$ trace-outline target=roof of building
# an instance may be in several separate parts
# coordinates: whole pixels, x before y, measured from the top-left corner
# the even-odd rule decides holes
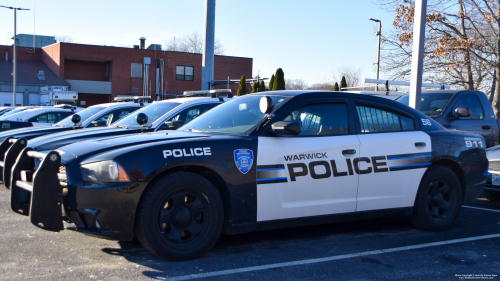
[[[64,79],[56,76],[42,61],[37,61],[17,60],[17,84],[42,85],[52,85],[71,86],[71,84]],[[0,60],[0,83],[9,84],[13,84],[13,78],[12,74],[13,70],[13,65],[12,61]],[[44,71],[45,76],[45,80],[38,80],[38,74],[40,70]]]

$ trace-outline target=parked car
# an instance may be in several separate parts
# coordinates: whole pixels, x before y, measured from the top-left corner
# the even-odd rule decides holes
[[[499,145],[500,137],[499,121],[495,117],[492,106],[484,93],[479,91],[461,90],[454,90],[444,91],[440,90],[438,91],[430,91],[422,92],[421,97],[420,111],[433,119],[448,129],[461,130],[481,135],[485,138],[485,143],[486,147],[490,147]],[[406,105],[409,105],[409,94],[396,100]]]
[[[12,176],[11,205],[13,211],[30,217],[31,223],[45,230],[60,231],[66,228],[90,235],[119,240],[132,240],[134,236],[152,253],[173,260],[186,260],[201,256],[213,246],[221,233],[232,234],[284,227],[375,217],[408,215],[416,226],[424,230],[438,231],[448,229],[458,216],[462,203],[476,192],[482,192],[487,164],[483,137],[469,133],[447,130],[425,115],[399,103],[387,99],[343,92],[277,91],[245,95],[214,108],[175,131],[136,134],[83,141],[48,151],[26,150],[20,155]],[[476,141],[477,146],[468,146],[467,141]],[[144,118],[138,118],[139,123],[146,124]]]
[[[0,132],[0,181],[3,181],[6,187],[10,187],[10,168],[15,162],[19,153],[27,144],[27,140],[40,136],[59,132],[79,130],[86,128],[104,126],[108,125],[117,120],[144,106],[142,103],[132,103],[113,103],[101,104],[89,107],[52,125],[48,126],[23,128],[14,130],[9,130],[4,132]],[[48,117],[55,110],[66,110],[69,115],[73,113],[67,109],[62,109],[50,107],[41,109],[29,109],[25,111],[38,110],[43,113]],[[41,118],[44,116],[39,114],[37,118]],[[71,106],[59,105],[62,107],[69,107]],[[23,114],[23,111],[17,114]],[[12,115],[14,119],[16,115]]]
[[[485,196],[492,200],[496,201],[500,201],[500,146],[496,146],[486,150],[486,154],[489,162],[489,165],[487,175],[487,181],[484,190]]]
[[[19,159],[17,157],[26,150],[33,150],[40,151],[56,149],[65,145],[81,141],[101,138],[106,137],[126,135],[138,133],[146,133],[165,130],[174,130],[204,113],[214,107],[228,100],[228,98],[216,97],[218,98],[197,97],[195,98],[185,98],[171,99],[153,103],[121,119],[109,126],[82,130],[69,130],[53,134],[47,134],[31,139],[26,139],[22,134],[14,135],[9,139],[10,143],[16,143],[16,145],[9,149],[6,153],[2,179],[6,179],[10,179],[12,170],[16,163],[11,160]],[[11,181],[5,180],[5,186],[9,189]],[[142,124],[137,123],[138,115],[142,116]],[[0,144],[0,155],[3,147]]]
[[[40,107],[38,108],[30,108],[26,109],[10,114],[5,115],[0,121],[0,132],[21,128],[30,127],[48,126],[58,122],[67,117],[82,109],[81,108],[71,107]]]

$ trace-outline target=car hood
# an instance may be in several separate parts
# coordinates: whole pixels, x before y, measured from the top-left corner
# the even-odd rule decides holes
[[[30,139],[38,136],[50,133],[54,133],[62,131],[70,130],[73,128],[71,127],[62,127],[52,126],[48,125],[50,126],[30,127],[16,129],[0,132],[0,141],[2,141],[8,137],[22,138],[23,137]]]
[[[123,136],[118,136],[78,142],[61,147],[57,150],[61,155],[61,159],[63,163],[78,158],[84,159],[108,151],[125,147],[156,142],[162,142],[170,140],[201,138],[209,136],[209,134],[197,133],[198,132],[175,131],[170,131],[168,132],[145,133]]]
[[[136,132],[140,132],[140,130],[133,130],[121,128],[113,127],[98,127],[96,128],[90,128],[78,130],[70,130],[47,135],[40,136],[29,140],[27,146],[32,148],[36,150],[46,150],[53,149],[76,142],[81,141],[98,138],[102,138],[107,137],[118,134],[130,134]]]

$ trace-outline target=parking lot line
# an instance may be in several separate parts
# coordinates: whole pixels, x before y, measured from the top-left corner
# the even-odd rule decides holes
[[[500,214],[500,210],[489,209],[476,207],[468,206],[463,205],[462,207],[464,207],[473,209],[486,210],[486,211],[499,212]]]
[[[356,253],[333,256],[321,258],[303,260],[279,263],[257,266],[248,267],[225,270],[210,272],[199,274],[195,274],[180,276],[165,278],[168,280],[176,281],[196,279],[208,277],[220,276],[241,273],[271,269],[276,268],[304,265],[332,261],[352,258],[372,255],[418,249],[465,242],[496,238],[500,238],[500,233],[496,234],[486,235],[466,238],[455,239],[451,240],[400,247]]]

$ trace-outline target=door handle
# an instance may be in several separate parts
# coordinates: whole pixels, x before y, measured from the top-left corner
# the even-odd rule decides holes
[[[415,147],[426,147],[426,143],[424,142],[416,142],[415,145]]]
[[[352,149],[347,149],[349,150],[343,150],[342,153],[344,156],[352,155],[356,154],[356,150]]]
[[[482,125],[482,129],[488,130],[491,129],[491,126],[487,125],[483,126]]]

